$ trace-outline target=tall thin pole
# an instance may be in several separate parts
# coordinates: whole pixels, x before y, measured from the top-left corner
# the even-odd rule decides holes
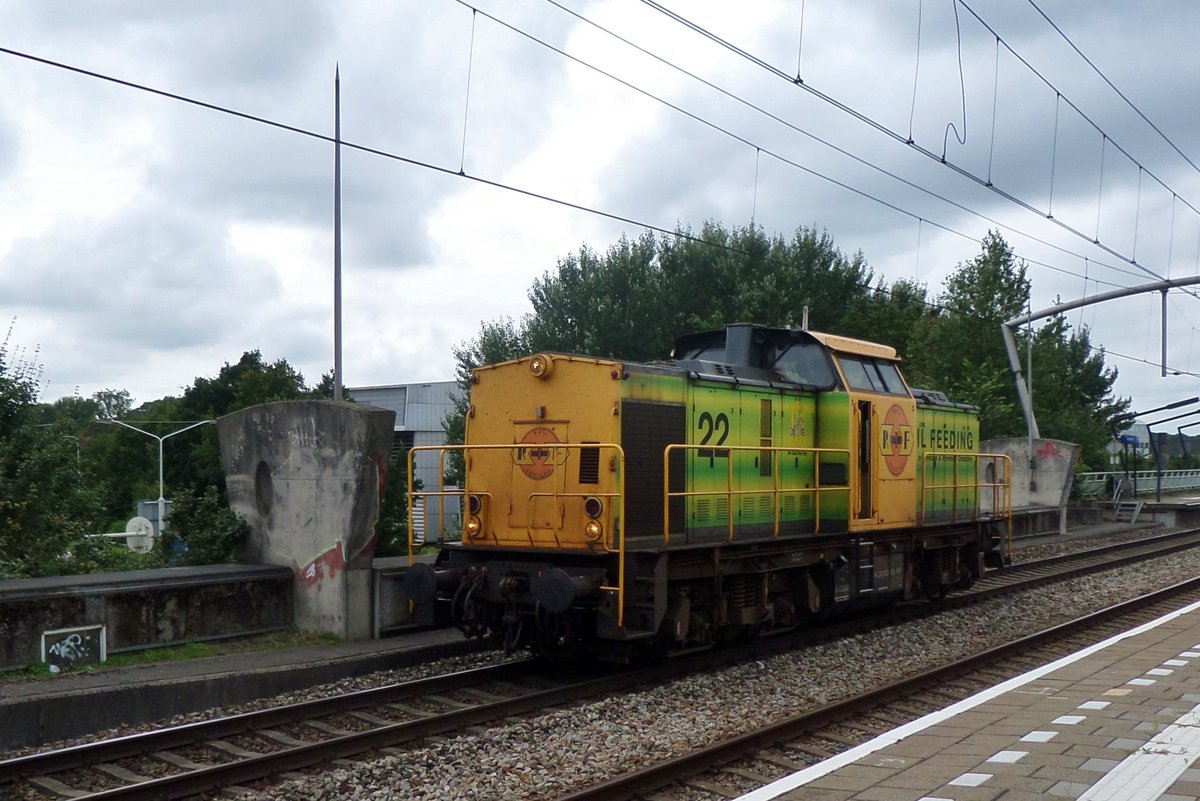
[[[1161,290],[1161,377],[1167,376],[1167,301],[1168,293],[1166,289]]]
[[[341,146],[340,129],[340,64],[335,69],[335,144],[334,209],[334,390],[334,401],[342,401],[342,335],[341,302],[341,167],[340,150]]]
[[[157,526],[160,533],[165,529],[165,502],[164,479],[164,467],[163,448],[165,437],[156,435],[152,435],[158,442],[158,454],[159,494],[157,502],[158,510],[158,515]]]

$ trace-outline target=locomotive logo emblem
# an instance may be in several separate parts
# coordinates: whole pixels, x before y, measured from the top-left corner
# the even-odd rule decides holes
[[[552,475],[556,465],[566,463],[567,449],[547,446],[561,442],[554,431],[549,428],[539,426],[529,430],[522,438],[518,447],[514,449],[514,462],[528,478],[535,480],[542,480]]]
[[[913,431],[902,408],[894,403],[884,417],[880,430],[880,449],[889,472],[894,476],[901,476],[913,450]]]

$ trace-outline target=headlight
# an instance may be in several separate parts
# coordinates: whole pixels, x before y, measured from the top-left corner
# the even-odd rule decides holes
[[[465,525],[465,531],[468,537],[473,538],[479,536],[482,530],[482,526],[480,520],[476,517],[472,516],[467,521]]]
[[[478,495],[473,494],[468,497],[468,510],[470,515],[477,516],[480,514],[482,504],[481,499]]]
[[[604,509],[603,502],[598,498],[593,496],[585,498],[584,505],[584,510],[586,515],[590,518],[595,519],[600,517]]]
[[[584,533],[588,540],[593,541],[599,540],[603,533],[603,528],[600,522],[596,520],[590,520],[585,524]]]
[[[548,354],[537,354],[531,358],[529,365],[532,375],[537,378],[542,379],[548,378],[553,369],[553,360]]]

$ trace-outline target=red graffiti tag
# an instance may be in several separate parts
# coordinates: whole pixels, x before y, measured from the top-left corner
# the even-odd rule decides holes
[[[334,546],[301,569],[296,570],[297,579],[300,585],[305,588],[310,588],[320,583],[327,576],[331,579],[335,578],[338,572],[345,569],[345,562],[342,543],[338,541]]]
[[[1040,447],[1037,452],[1038,458],[1042,460],[1055,459],[1063,458],[1061,452],[1053,442],[1047,442]]]

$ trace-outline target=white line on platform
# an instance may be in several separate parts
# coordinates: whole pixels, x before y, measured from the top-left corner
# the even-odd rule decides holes
[[[738,797],[735,801],[767,801],[837,770],[862,758],[995,698],[1025,685],[1129,638],[1151,630],[1179,617],[1200,609],[1200,602],[1196,602],[1064,657],[982,691],[970,697],[878,736],[868,742]]]

